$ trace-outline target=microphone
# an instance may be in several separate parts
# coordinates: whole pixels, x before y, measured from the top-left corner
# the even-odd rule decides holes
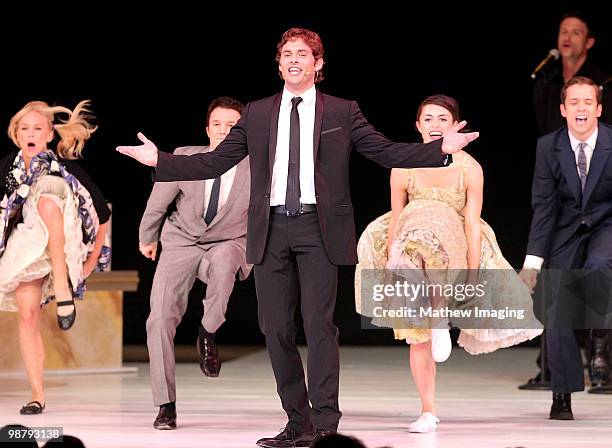
[[[559,50],[555,49],[551,49],[548,53],[548,54],[540,63],[534,70],[531,75],[531,79],[535,79],[537,74],[551,59],[558,60],[560,56],[560,54]]]

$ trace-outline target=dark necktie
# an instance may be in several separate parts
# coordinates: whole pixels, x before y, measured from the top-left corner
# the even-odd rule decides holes
[[[582,190],[584,190],[585,185],[587,176],[587,162],[586,155],[584,149],[587,143],[581,142],[578,145],[578,150],[577,163]]]
[[[220,192],[221,177],[214,178],[214,180],[206,213],[204,218],[207,225],[209,225],[217,214]]]
[[[287,187],[286,192],[285,207],[289,215],[294,215],[298,213],[300,209],[300,182],[299,178],[300,166],[300,128],[298,108],[298,104],[302,101],[302,97],[295,97],[291,99],[292,105],[290,121],[289,156],[288,168]]]

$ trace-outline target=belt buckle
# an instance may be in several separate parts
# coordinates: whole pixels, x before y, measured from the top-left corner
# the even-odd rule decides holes
[[[288,210],[287,209],[285,205],[285,212],[287,217],[294,216],[296,216],[304,214],[303,205],[304,204],[300,203],[300,208],[296,213],[292,213]]]

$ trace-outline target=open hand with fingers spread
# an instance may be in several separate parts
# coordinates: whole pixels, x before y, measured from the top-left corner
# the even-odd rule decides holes
[[[459,131],[466,126],[467,122],[465,121],[461,121],[452,127],[449,131],[444,134],[442,146],[442,151],[447,154],[456,153],[466,146],[471,142],[479,137],[479,132],[460,133]]]
[[[141,163],[148,166],[156,166],[158,159],[158,150],[155,144],[146,138],[140,131],[137,136],[143,143],[142,145],[134,146],[119,146],[115,149],[119,152],[135,159]]]

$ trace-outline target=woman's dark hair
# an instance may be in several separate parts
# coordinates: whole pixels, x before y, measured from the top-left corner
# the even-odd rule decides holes
[[[446,95],[440,94],[436,94],[427,97],[422,101],[417,110],[416,121],[419,121],[424,106],[431,104],[439,106],[444,108],[450,112],[452,117],[453,121],[460,121],[459,110],[459,105],[455,99]]]

